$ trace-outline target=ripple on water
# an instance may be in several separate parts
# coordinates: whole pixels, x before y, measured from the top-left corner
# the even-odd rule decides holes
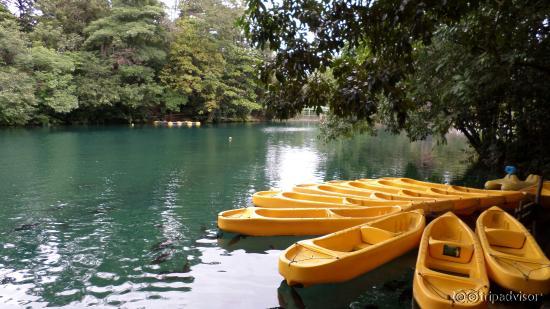
[[[96,255],[92,254],[84,254],[80,253],[75,255],[72,258],[72,262],[73,266],[78,267],[91,268],[99,266],[101,263],[101,261]]]
[[[54,295],[61,296],[73,296],[77,294],[77,293],[81,293],[81,290],[77,289],[67,289],[69,290],[60,291],[62,292],[58,292]]]

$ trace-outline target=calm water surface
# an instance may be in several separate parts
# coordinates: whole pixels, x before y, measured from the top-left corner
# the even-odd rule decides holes
[[[93,305],[129,308],[207,308],[330,307],[359,308],[371,304],[389,308],[397,308],[410,305],[411,274],[417,253],[412,252],[370,273],[343,284],[322,285],[305,289],[288,287],[277,272],[277,258],[281,251],[300,238],[292,237],[247,237],[219,232],[216,226],[216,214],[222,210],[250,206],[252,192],[273,187],[288,188],[297,183],[366,177],[403,176],[446,182],[462,182],[467,169],[464,139],[454,136],[446,146],[436,146],[434,142],[409,143],[406,137],[381,133],[376,137],[363,136],[326,145],[317,140],[318,129],[312,124],[252,124],[213,126],[198,128],[121,128],[19,129],[0,130],[0,307],[81,307]]]

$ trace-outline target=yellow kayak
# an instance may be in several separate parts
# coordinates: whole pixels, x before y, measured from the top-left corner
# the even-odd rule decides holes
[[[451,192],[466,194],[466,193],[473,194],[478,194],[492,196],[504,196],[506,203],[518,203],[524,199],[524,195],[519,192],[515,191],[503,190],[489,190],[472,188],[461,186],[451,185],[437,184],[440,189],[446,189]],[[400,180],[408,183],[423,184],[430,186],[431,182],[424,182],[412,179],[406,178],[400,178]]]
[[[402,210],[400,206],[381,206],[379,207],[347,208],[296,208],[259,208],[253,207],[230,210],[222,212],[218,215],[218,227],[223,230],[247,235],[258,236],[301,235],[323,235],[375,220]]]
[[[331,182],[333,181],[323,184],[301,184],[294,186],[292,190],[296,192],[315,194],[327,195],[340,196],[348,196],[360,198],[370,198],[373,192],[382,192],[392,194],[397,194],[399,190],[390,189],[389,191],[377,190],[379,191],[371,190],[367,190],[360,188],[353,187],[345,185],[344,184],[349,182]]]
[[[418,196],[435,198],[441,200],[451,200],[453,203],[453,212],[460,214],[470,214],[474,212],[481,207],[481,199],[477,197],[463,196],[453,194],[443,191],[437,191],[440,189],[431,189],[427,191],[422,192],[404,189],[401,191],[404,196]]]
[[[476,231],[483,249],[489,276],[493,281],[506,288],[518,292],[537,294],[541,293],[545,294],[550,293],[550,261],[545,255],[532,236],[522,224],[509,214],[497,207],[492,207],[481,214],[476,223]]]
[[[482,249],[477,238],[470,228],[455,215],[450,212],[435,219],[425,228],[420,245],[413,282],[413,294],[414,298],[421,308],[486,308],[487,306],[484,296],[488,295],[489,285]]]
[[[481,207],[487,207],[496,205],[500,205],[510,207],[517,207],[519,202],[525,197],[521,192],[513,191],[502,191],[478,189],[452,185],[425,182],[407,178],[383,178],[381,179],[361,179],[360,181],[366,182],[372,185],[390,186],[414,190],[422,190],[430,192],[436,192],[441,193],[445,192],[453,195],[457,195],[473,197],[478,197],[481,201]]]
[[[252,197],[253,204],[258,207],[271,208],[328,208],[351,207],[364,207],[387,206],[399,206],[406,207],[411,205],[411,203],[406,201],[393,201],[385,200],[352,198],[335,196],[310,194],[285,191],[262,191],[254,193]]]
[[[544,181],[542,190],[541,191],[541,195],[540,204],[545,207],[550,207],[550,181]],[[536,194],[537,188],[538,183],[537,185],[522,189],[521,191],[526,193],[526,194],[531,196],[533,199]]]
[[[412,202],[411,206],[408,210],[422,209],[426,212],[443,212],[453,210],[454,204],[455,202],[450,199],[437,199],[432,197],[418,196],[404,194],[400,194],[382,193],[382,192],[350,187],[346,183],[352,183],[350,182],[332,182],[329,184],[302,184],[294,186],[293,191],[301,193],[313,194],[365,199],[375,201],[393,201],[399,203]],[[401,191],[397,190],[398,193]]]
[[[367,181],[358,180],[354,181],[346,181],[336,180],[334,181],[329,181],[328,184],[346,187],[356,189],[362,190],[366,190],[391,194],[399,194],[402,188],[397,188],[389,186],[382,186],[374,184],[371,184]]]
[[[514,174],[508,174],[504,178],[487,181],[485,184],[485,189],[496,190],[520,190],[529,187],[537,185],[540,179],[539,175],[530,174],[524,181],[520,181],[518,177]]]
[[[301,284],[307,286],[315,284],[346,281],[371,270],[403,254],[417,246],[425,225],[425,219],[421,209],[410,212],[402,212],[390,215],[378,220],[333,233],[322,237],[301,241],[287,248],[281,255],[279,259],[279,272],[286,280],[289,285]]]
[[[358,187],[352,187],[347,185],[354,182],[344,182],[336,183],[332,182],[327,184],[300,184],[293,187],[293,191],[303,193],[326,195],[349,197],[368,199],[404,200],[411,201],[419,201],[421,202],[434,201],[434,198],[419,196],[407,196],[411,198],[405,198],[399,194],[401,190],[371,190]]]
[[[411,190],[421,191],[427,193],[444,195],[453,196],[457,198],[464,197],[470,197],[483,199],[485,203],[489,205],[504,204],[506,201],[505,197],[499,195],[481,194],[472,192],[456,190],[460,187],[451,188],[451,186],[445,187],[441,184],[434,184],[434,186],[422,185],[418,184],[416,180],[404,178],[398,178],[389,180],[384,179],[376,180],[372,180],[368,183],[384,186],[388,186]]]
[[[438,202],[451,201],[452,207],[448,209],[461,214],[470,214],[477,210],[482,205],[480,195],[472,196],[473,195],[464,196],[463,194],[447,192],[439,189],[429,188],[403,184],[395,184],[387,180],[381,180],[374,183],[362,181],[351,181],[338,183],[343,186],[348,186],[359,189],[372,190],[376,190],[384,192],[392,192],[391,196],[397,196],[396,200],[433,200]],[[384,195],[382,192],[379,196]],[[490,205],[495,205],[491,203]]]
[[[376,194],[380,194],[380,196],[391,196],[391,199],[396,199],[416,201],[426,201],[443,200],[445,199],[450,200],[454,198],[445,195],[437,194],[429,194],[422,191],[409,190],[405,190],[401,188],[394,188],[389,186],[371,185],[367,183],[359,181],[346,181],[344,182],[335,183],[338,186],[348,188],[352,188],[352,190],[362,191],[371,193],[371,195]],[[455,199],[461,198],[459,196],[455,196]]]
[[[437,198],[419,195],[408,194],[401,192],[404,190],[374,190],[363,188],[359,186],[352,186],[350,185],[356,182],[352,181],[348,181],[344,182],[327,184],[306,184],[296,185],[293,189],[293,191],[306,193],[326,195],[331,195],[371,199],[394,200],[413,201],[428,202],[428,201],[432,202],[438,200]],[[364,185],[362,184],[357,182],[359,185]]]

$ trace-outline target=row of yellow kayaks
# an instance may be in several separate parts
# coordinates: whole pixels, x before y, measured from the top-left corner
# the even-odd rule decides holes
[[[489,278],[505,288],[526,293],[550,293],[550,263],[528,231],[514,218],[498,207],[489,207],[493,205],[509,208],[517,206],[525,194],[517,191],[495,191],[423,182],[405,178],[385,178],[375,180],[337,181],[320,184],[305,184],[295,186],[292,191],[264,191],[254,194],[252,200],[256,207],[237,209],[221,212],[218,217],[218,227],[227,231],[256,236],[285,235],[328,235],[296,243],[282,253],[279,260],[279,271],[290,285],[297,284],[307,285],[346,281],[381,265],[420,245],[414,278],[413,293],[417,302],[424,308],[446,308],[455,306],[468,308],[485,307],[489,285]],[[466,214],[486,209],[477,219],[476,234],[453,213]],[[425,227],[425,213],[444,213]]]
[[[520,222],[498,207],[492,207],[481,214],[477,219],[475,234],[468,226],[452,213],[448,213],[432,221],[425,229],[420,243],[413,284],[413,296],[421,308],[447,308],[451,307],[468,308],[486,308],[489,297],[489,278],[501,286],[512,291],[528,294],[550,294],[550,262],[532,236]]]
[[[420,243],[413,284],[413,295],[418,304],[423,308],[447,308],[451,307],[478,308],[486,307],[489,290],[489,278],[505,288],[522,293],[541,293],[545,294],[550,292],[550,262],[529,233],[518,221],[498,207],[492,207],[481,214],[477,221],[475,233],[453,213],[449,212],[435,219],[427,227],[421,210],[391,214],[383,218],[317,238],[297,242],[282,253],[279,259],[279,271],[289,285],[301,284],[307,286],[315,284],[346,281],[371,270],[409,251]]]
[[[218,217],[218,226],[226,231],[255,236],[286,235],[319,235],[371,221],[382,214],[420,209],[427,213],[440,213],[451,211],[460,214],[467,214],[494,205],[505,207],[516,206],[523,197],[523,193],[517,192],[482,190],[423,182],[405,178],[390,178],[377,180],[340,181],[321,184],[306,184],[294,186],[293,191],[263,191],[255,193],[252,197],[253,204],[258,207],[237,209],[221,212]],[[367,208],[381,208],[377,210],[364,210]]]
[[[362,179],[354,181],[338,181],[321,184],[304,184],[295,186],[291,192],[262,191],[253,195],[253,203],[260,207],[327,207],[329,202],[330,207],[353,206],[371,206],[375,204],[388,203],[405,205],[409,202],[409,206],[416,204],[412,209],[422,209],[429,212],[435,211],[448,210],[463,214],[473,213],[474,211],[496,205],[508,208],[517,206],[519,201],[524,198],[524,194],[516,191],[504,191],[486,190],[424,182],[406,178],[385,178],[381,179]],[[364,205],[357,205],[358,199],[371,202]],[[345,197],[352,200],[337,199],[333,197]],[[333,196],[331,198],[319,196]]]

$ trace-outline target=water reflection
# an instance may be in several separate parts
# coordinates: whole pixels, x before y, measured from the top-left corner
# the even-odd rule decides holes
[[[274,288],[280,280],[277,270],[277,261],[278,251],[269,250],[262,254],[258,253],[251,253],[241,249],[228,252],[220,248],[201,248],[201,263],[193,267],[191,273],[196,278],[192,289],[185,298],[189,304],[200,304],[200,307],[209,308],[265,308],[274,307],[277,303],[277,296]]]
[[[310,148],[305,148],[291,147],[284,145],[276,145],[268,144],[265,168],[267,180],[271,187],[289,191],[296,183],[304,183],[321,182],[323,178],[322,173],[318,173],[321,161],[320,155]]]
[[[244,250],[249,253],[265,253],[269,250],[283,250],[298,241],[309,237],[298,236],[258,237],[251,237],[243,235],[225,232],[218,233],[217,245],[221,248],[225,249],[227,252],[231,252],[235,250]]]
[[[438,146],[432,141],[410,144],[405,136],[392,136],[382,132],[376,137],[358,137],[326,144],[318,142],[316,126],[292,123],[276,125],[263,124],[206,126],[199,128],[120,128],[116,127],[15,130],[0,131],[0,214],[0,307],[11,305],[78,307],[93,305],[130,308],[153,307],[254,307],[356,307],[380,302],[398,307],[406,302],[406,287],[414,261],[414,253],[350,282],[309,288],[289,289],[276,269],[279,253],[302,237],[246,237],[217,231],[216,216],[221,210],[249,206],[252,192],[273,187],[288,189],[294,184],[335,179],[389,176],[407,176],[438,181],[457,181],[465,172],[464,140],[454,136],[446,146]],[[397,287],[395,293],[383,287],[389,281]]]

